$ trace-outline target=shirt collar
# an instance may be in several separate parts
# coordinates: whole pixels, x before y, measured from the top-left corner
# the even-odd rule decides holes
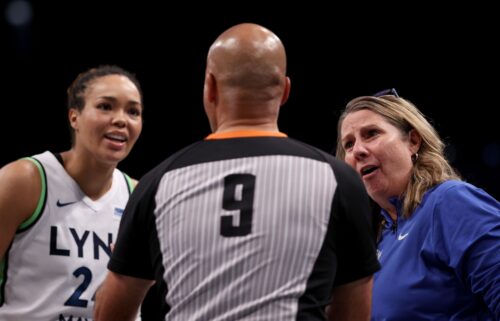
[[[212,133],[205,138],[205,140],[226,139],[231,138],[254,137],[287,137],[287,135],[281,132],[271,131],[249,130],[236,130],[238,131],[220,132]]]

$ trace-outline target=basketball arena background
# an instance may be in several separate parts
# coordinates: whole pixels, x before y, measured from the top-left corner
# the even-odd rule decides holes
[[[2,5],[1,40],[0,167],[11,161],[47,150],[56,152],[69,149],[70,139],[67,127],[66,89],[79,72],[101,64],[117,64],[135,73],[143,87],[145,108],[143,133],[131,154],[119,167],[137,179],[173,152],[209,134],[209,127],[202,107],[202,95],[206,52],[214,39],[228,27],[241,22],[255,22],[271,29],[282,39],[288,53],[288,73],[293,84],[290,99],[281,109],[280,129],[292,137],[303,140],[326,151],[334,149],[336,137],[336,122],[340,111],[351,98],[394,87],[400,95],[416,104],[433,123],[447,144],[447,156],[465,179],[500,199],[500,127],[499,114],[500,70],[498,43],[500,26],[492,8],[466,5],[441,6],[378,4],[294,3],[264,3],[243,1],[204,3],[141,2],[79,1],[56,2],[20,0],[7,0]]]

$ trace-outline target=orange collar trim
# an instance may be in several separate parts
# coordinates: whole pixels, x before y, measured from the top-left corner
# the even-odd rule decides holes
[[[253,137],[288,137],[287,135],[281,132],[268,131],[248,130],[240,130],[236,131],[216,133],[213,133],[207,136],[205,139],[206,140],[226,139],[230,138]]]

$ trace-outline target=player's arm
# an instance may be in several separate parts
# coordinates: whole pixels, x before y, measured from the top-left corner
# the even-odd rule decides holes
[[[132,321],[136,319],[140,305],[144,298],[148,290],[154,283],[155,281],[132,277],[109,271],[103,283],[97,292],[96,297],[94,313],[94,321]]]
[[[3,258],[17,230],[23,222],[27,220],[34,212],[37,206],[41,192],[41,182],[40,173],[36,165],[32,162],[28,160],[18,160],[7,165],[0,169],[0,260]]]
[[[366,321],[370,320],[371,308],[371,297],[373,281],[373,276],[369,276],[358,280],[335,287],[333,294],[333,298],[332,302],[327,310],[328,320],[331,321],[341,321],[345,320],[356,321]]]

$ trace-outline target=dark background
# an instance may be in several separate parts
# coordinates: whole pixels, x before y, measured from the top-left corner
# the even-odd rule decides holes
[[[202,107],[202,93],[206,53],[213,40],[228,27],[241,22],[255,22],[268,27],[282,39],[288,53],[288,73],[292,81],[291,97],[281,110],[280,129],[292,137],[302,140],[329,152],[335,147],[337,118],[340,111],[350,99],[392,87],[396,87],[400,95],[416,104],[433,123],[447,144],[447,156],[465,179],[500,199],[500,148],[498,112],[500,75],[498,42],[500,26],[492,8],[476,6],[418,7],[407,4],[402,8],[384,4],[375,5],[354,4],[349,8],[329,4],[322,7],[310,2],[292,7],[288,4],[261,4],[254,2],[213,3],[201,6],[193,3],[177,4],[166,2],[148,4],[144,1],[128,4],[117,2],[70,1],[64,5],[37,1],[32,3],[32,22],[20,27],[10,26],[2,14],[1,51],[2,80],[0,136],[1,142],[0,166],[19,158],[48,150],[59,152],[70,148],[66,108],[66,89],[79,72],[101,64],[117,64],[135,73],[143,86],[145,108],[143,133],[131,154],[119,167],[137,179],[176,150],[209,134],[209,127]],[[2,4],[3,14],[8,6]]]

